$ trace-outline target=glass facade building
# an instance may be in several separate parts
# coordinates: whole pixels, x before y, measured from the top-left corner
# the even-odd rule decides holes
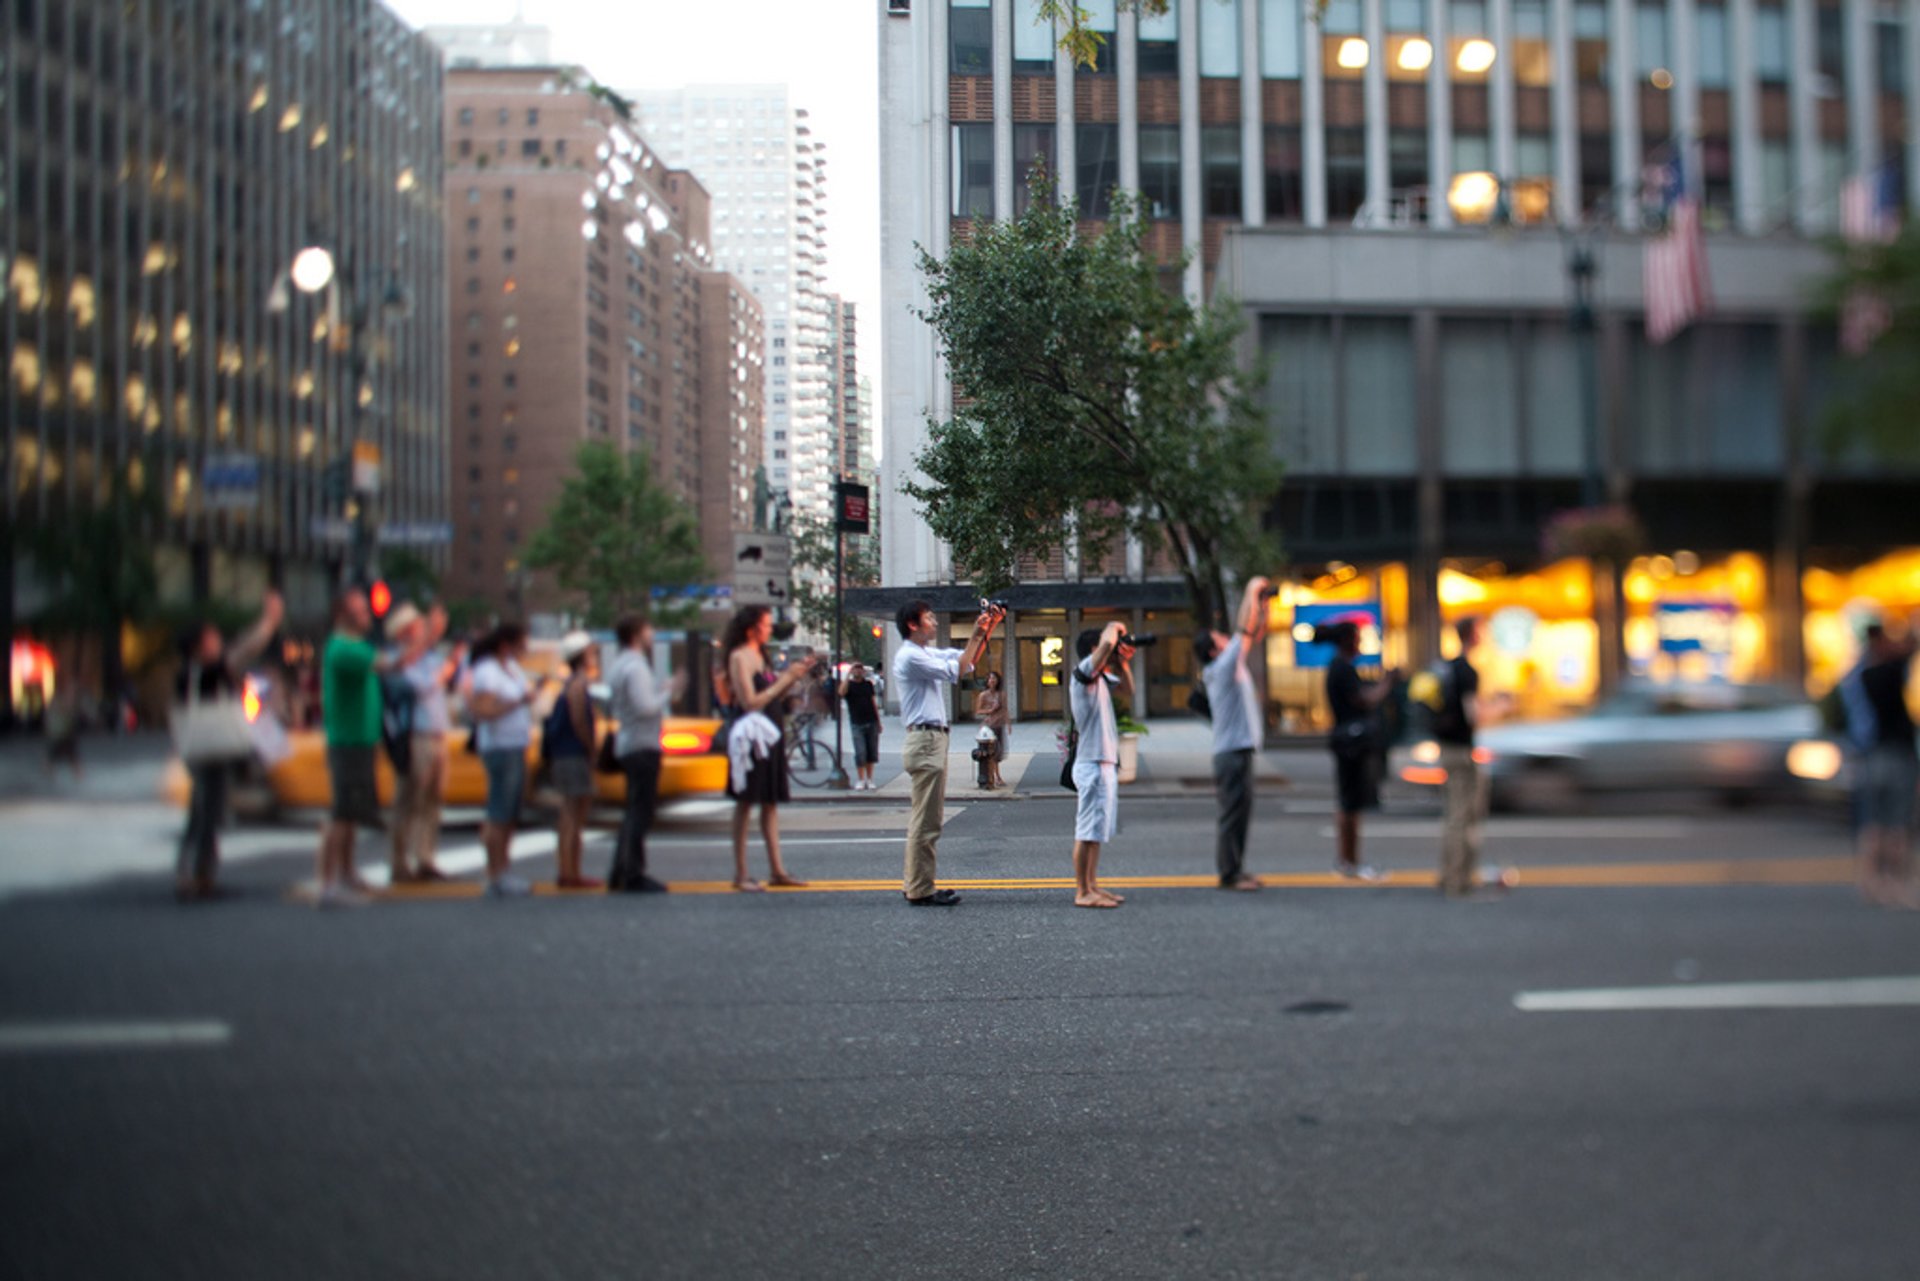
[[[350,553],[339,533],[347,497],[337,480],[356,441],[379,452],[378,492],[363,494],[379,526],[431,534],[447,518],[439,53],[379,3],[355,0],[10,0],[0,31],[0,343],[8,353],[0,410],[6,457],[5,523],[18,531],[96,502],[117,480],[158,489],[163,513],[156,537],[163,594],[181,602],[255,598],[269,580],[284,585],[294,619],[318,620]],[[305,246],[328,250],[335,280],[313,296],[287,286],[290,261]],[[8,606],[30,612],[36,587],[16,559]]]

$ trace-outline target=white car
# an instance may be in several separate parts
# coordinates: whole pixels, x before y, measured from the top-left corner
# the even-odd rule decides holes
[[[1734,802],[1801,788],[1807,771],[1799,764],[1808,744],[1824,734],[1817,709],[1797,690],[1782,686],[1711,683],[1682,685],[1628,685],[1587,713],[1559,721],[1497,725],[1477,734],[1476,756],[1490,776],[1492,805],[1505,809],[1562,809],[1595,792],[1676,791],[1706,793]],[[1445,781],[1438,745],[1428,739],[1395,750],[1392,775],[1410,784],[1436,786]]]

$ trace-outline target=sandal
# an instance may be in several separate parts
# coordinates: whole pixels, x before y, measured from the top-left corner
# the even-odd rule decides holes
[[[764,892],[766,887],[752,877],[743,881],[739,880],[733,881],[733,888],[739,892],[757,893]]]
[[[782,874],[769,878],[767,884],[774,887],[797,888],[807,887],[809,882],[788,874]]]

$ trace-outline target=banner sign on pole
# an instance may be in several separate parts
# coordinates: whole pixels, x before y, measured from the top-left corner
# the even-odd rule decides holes
[[[843,481],[837,484],[838,530],[843,533],[866,534],[870,531],[870,490],[867,485]]]

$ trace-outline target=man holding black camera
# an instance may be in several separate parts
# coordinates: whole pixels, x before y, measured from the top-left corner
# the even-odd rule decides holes
[[[1128,636],[1124,625],[1115,621],[1102,630],[1087,629],[1077,637],[1076,654],[1080,661],[1074,669],[1069,701],[1078,738],[1072,778],[1078,797],[1073,855],[1076,883],[1074,903],[1079,907],[1109,909],[1119,907],[1125,897],[1102,890],[1098,883],[1098,862],[1102,843],[1109,843],[1117,830],[1117,774],[1119,741],[1110,683],[1117,683],[1131,700],[1133,689],[1131,663],[1136,644],[1153,638]]]
[[[900,694],[901,715],[906,728],[902,760],[911,785],[912,804],[906,844],[902,892],[912,906],[955,906],[961,899],[955,891],[935,889],[937,843],[943,824],[950,730],[944,684],[953,685],[974,670],[997,624],[1007,615],[1004,603],[984,601],[971,638],[963,650],[935,648],[938,624],[929,602],[916,599],[899,608],[895,625],[905,641],[894,658],[893,675]]]
[[[1252,810],[1255,754],[1264,737],[1264,723],[1257,691],[1249,670],[1249,656],[1256,652],[1267,629],[1267,600],[1274,594],[1267,578],[1255,577],[1246,585],[1233,636],[1206,629],[1194,637],[1195,659],[1204,665],[1201,675],[1209,703],[1213,744],[1212,769],[1218,805],[1216,857],[1220,888],[1238,891],[1258,891],[1261,881],[1245,871],[1245,851]]]

